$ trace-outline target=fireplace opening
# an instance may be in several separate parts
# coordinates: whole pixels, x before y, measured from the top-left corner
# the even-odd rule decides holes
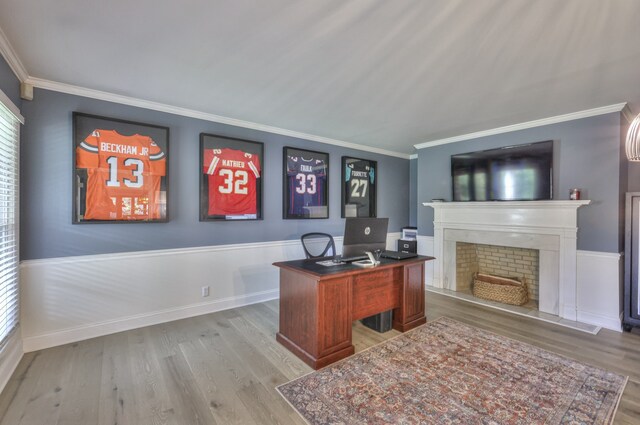
[[[529,309],[538,310],[539,292],[539,250],[461,242],[456,242],[456,291],[468,294],[473,296],[473,286],[474,276],[478,273],[506,278],[516,279],[527,284],[528,302],[522,306]]]

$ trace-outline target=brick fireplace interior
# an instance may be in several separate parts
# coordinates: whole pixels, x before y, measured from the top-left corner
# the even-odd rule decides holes
[[[470,243],[456,242],[456,291],[472,294],[472,288],[473,274],[477,272],[505,277],[524,279],[528,285],[529,302],[524,307],[538,310],[539,290],[539,251],[535,249],[508,247]]]

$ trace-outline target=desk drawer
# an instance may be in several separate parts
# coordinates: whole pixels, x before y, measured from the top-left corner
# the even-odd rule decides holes
[[[364,318],[379,313],[399,307],[400,303],[400,292],[402,284],[402,270],[398,268],[392,269],[378,270],[354,276],[353,291],[353,320]]]

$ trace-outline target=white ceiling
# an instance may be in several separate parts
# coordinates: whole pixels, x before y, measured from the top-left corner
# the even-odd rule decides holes
[[[171,1],[145,0],[0,0],[0,26],[29,76],[137,98],[246,121],[402,153],[412,153],[415,144],[628,101],[633,112],[640,112],[640,0],[275,0],[193,0]]]

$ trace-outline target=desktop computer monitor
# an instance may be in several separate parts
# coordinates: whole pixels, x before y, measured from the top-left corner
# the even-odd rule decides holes
[[[365,251],[385,250],[386,244],[388,224],[388,218],[346,218],[343,245],[343,257],[350,257],[364,255]]]

